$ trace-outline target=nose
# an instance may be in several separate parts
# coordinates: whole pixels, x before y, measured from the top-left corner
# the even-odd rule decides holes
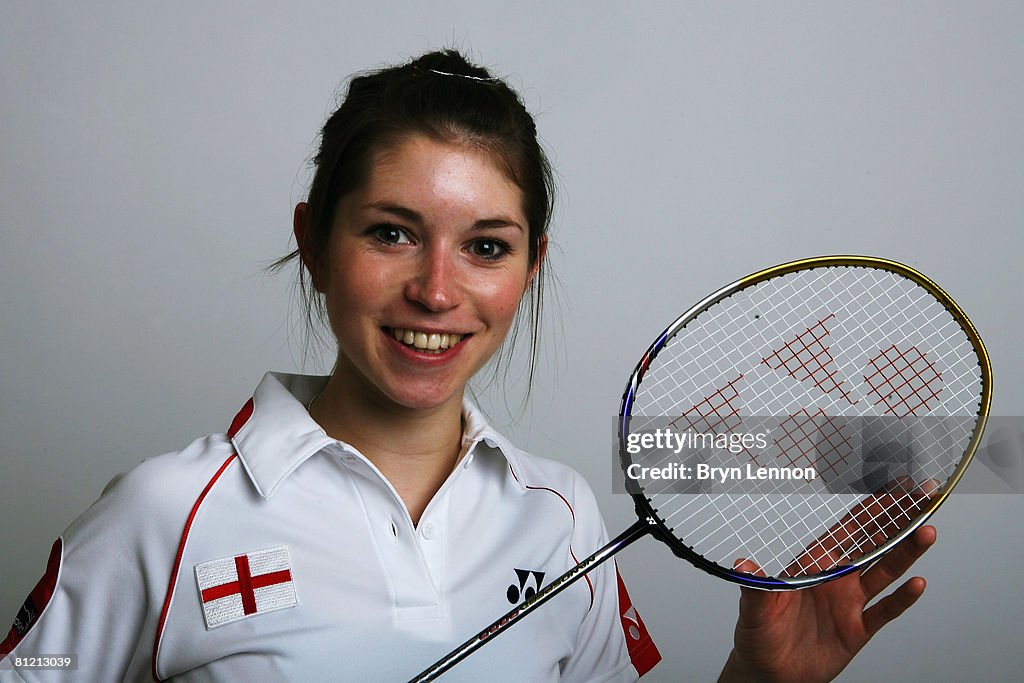
[[[424,251],[418,260],[416,272],[407,281],[405,292],[406,297],[433,312],[441,312],[456,307],[461,302],[461,289],[458,279],[457,265],[453,256],[438,245]]]

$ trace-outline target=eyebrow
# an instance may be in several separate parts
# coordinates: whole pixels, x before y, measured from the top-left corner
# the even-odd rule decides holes
[[[368,203],[363,206],[364,209],[373,209],[388,213],[407,221],[420,225],[424,223],[422,216],[419,212],[404,206],[385,201]],[[518,222],[503,216],[499,215],[491,218],[481,219],[473,224],[472,229],[482,230],[509,227],[517,228],[521,231],[525,229]]]

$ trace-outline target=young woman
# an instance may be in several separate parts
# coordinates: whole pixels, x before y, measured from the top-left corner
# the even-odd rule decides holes
[[[0,680],[406,680],[605,542],[605,531],[591,490],[570,468],[523,453],[493,429],[465,396],[467,383],[507,340],[520,310],[539,317],[552,183],[531,117],[510,87],[453,52],[440,52],[353,79],[344,102],[324,125],[309,197],[295,208],[296,256],[311,318],[325,317],[338,343],[337,365],[329,378],[268,373],[225,432],[201,438],[182,451],[147,461],[122,477],[54,544],[44,577],[28,598],[0,651],[11,663],[42,654],[76,653],[77,671],[0,670]],[[723,680],[825,680],[836,675],[875,631],[912,604],[925,587],[914,578],[869,609],[864,606],[903,573],[935,538],[927,526],[868,572],[797,593],[764,594],[743,590],[734,647]],[[635,680],[660,659],[611,562],[451,671],[448,680]]]

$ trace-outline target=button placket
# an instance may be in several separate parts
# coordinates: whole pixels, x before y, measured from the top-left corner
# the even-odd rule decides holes
[[[407,513],[396,493],[372,466],[357,455],[349,452],[341,452],[340,459],[352,474],[352,480],[361,499],[368,527],[381,558],[381,571],[387,575],[394,594],[396,617],[399,621],[437,618],[440,613],[439,597],[429,564],[424,557],[417,531],[413,529]]]
[[[444,577],[444,564],[446,540],[444,534],[448,517],[450,496],[448,491],[442,491],[439,498],[432,501],[429,511],[429,517],[421,518],[420,523],[417,528],[418,544],[425,560],[433,582],[439,593],[443,593]]]

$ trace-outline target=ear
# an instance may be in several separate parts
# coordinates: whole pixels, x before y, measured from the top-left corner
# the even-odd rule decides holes
[[[306,238],[309,224],[309,207],[307,202],[299,202],[295,207],[293,215],[293,230],[299,254],[303,264],[309,274],[314,288],[317,292],[321,292],[318,262],[311,250]]]
[[[548,244],[548,239],[547,235],[542,235],[539,242],[537,250],[537,257],[530,271],[526,284],[527,289],[533,282],[546,256]]]

